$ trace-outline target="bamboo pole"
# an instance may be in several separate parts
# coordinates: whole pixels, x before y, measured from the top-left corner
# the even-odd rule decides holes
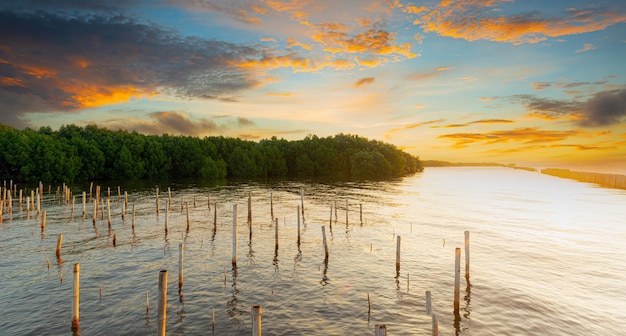
[[[82,194],[83,214],[82,212],[83,217],[83,221],[85,219],[86,215],[86,193],[84,190],[82,193]]]
[[[108,223],[110,229],[112,222],[111,216],[111,213],[110,198],[107,198],[107,207],[108,219]]]
[[[256,305],[251,307],[251,322],[252,336],[262,336],[262,307],[258,305]]]
[[[400,269],[400,255],[401,241],[401,237],[399,236],[397,236],[396,256],[396,272],[398,273]]]
[[[210,194],[209,192],[207,200],[207,207],[210,212],[211,209]]]
[[[346,225],[348,225],[349,209],[348,199],[346,198],[345,204],[346,210]]]
[[[297,208],[297,243],[299,244],[301,240],[301,233],[300,216],[300,205],[298,205]]]
[[[104,199],[101,198],[100,201],[101,216],[101,220],[104,220],[104,211],[105,207],[104,204]]]
[[[237,228],[238,224],[237,217],[237,204],[233,204],[233,225],[232,246],[232,265],[236,265],[237,261],[238,235]]]
[[[430,291],[426,291],[425,294],[425,303],[426,313],[427,315],[431,315],[432,313],[432,300],[431,293]]]
[[[459,309],[460,303],[459,299],[460,295],[460,261],[461,249],[459,248],[455,248],[455,271],[454,278],[455,276],[454,291],[454,311],[458,311]]]
[[[28,195],[26,198],[26,205],[27,205],[26,209],[27,215],[27,219],[30,219],[30,198]],[[0,217],[2,213],[2,208],[0,206]],[[0,223],[2,222],[0,219]]]
[[[3,207],[4,202],[2,201],[0,201],[0,224],[4,223],[3,222]]]
[[[159,198],[159,188],[157,185],[156,190],[156,214],[159,215],[160,210],[159,208],[160,206],[159,201],[160,203]]]
[[[149,312],[150,307],[149,298],[149,291],[146,291],[145,298],[146,296],[146,314],[150,313]]]
[[[117,247],[117,236],[116,232],[113,236],[113,246],[116,247]]]
[[[124,191],[124,203],[125,207],[123,208],[127,209],[128,207],[128,192],[126,191]]]
[[[168,207],[171,207],[171,189],[172,188],[168,187]]]
[[[181,194],[181,214],[184,211],[185,207],[185,201],[183,196]]]
[[[470,234],[469,230],[464,232],[465,238],[465,276],[469,278],[470,272]]]
[[[158,313],[158,325],[157,332],[158,336],[166,336],[166,321],[167,299],[167,294],[168,274],[167,270],[161,270],[159,274],[159,290]]]
[[[73,292],[72,309],[72,330],[76,330],[76,331],[80,329],[79,324],[79,316],[80,282],[80,264],[76,263],[74,266]]]
[[[375,325],[375,336],[387,336],[387,329],[385,324],[379,324]]]
[[[331,203],[330,207],[329,224],[329,226],[332,233],[332,218],[333,210],[333,206]]]
[[[321,227],[322,232],[323,240],[325,255],[326,260],[329,256],[329,251],[327,243],[325,228],[325,226],[321,226]]]
[[[76,200],[76,196],[72,196],[72,200],[71,215],[72,219],[74,216],[75,204]]]
[[[362,208],[362,204],[360,202],[359,206],[360,222],[362,225],[363,223]]]
[[[178,281],[179,289],[183,287],[182,286],[184,281],[184,244],[180,242],[179,247],[179,279]]]
[[[93,212],[94,210],[93,217],[93,223],[95,226],[97,219],[97,209],[98,205],[97,200],[94,199],[93,202]]]
[[[43,211],[43,216],[41,224],[41,228],[42,234],[45,230],[46,222],[46,210]]]
[[[121,193],[121,188],[118,184],[117,188],[117,192],[118,202],[120,201]]]
[[[270,206],[271,218],[273,221],[274,217],[273,200],[273,194],[274,193],[270,192]]]
[[[91,203],[92,198],[93,182],[90,182],[89,195],[89,199]]]
[[[39,195],[37,197],[37,217],[39,217],[41,213],[41,193],[39,193]]]

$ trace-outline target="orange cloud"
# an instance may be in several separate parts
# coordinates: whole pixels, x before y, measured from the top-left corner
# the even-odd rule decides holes
[[[355,82],[354,87],[357,88],[363,85],[374,83],[375,79],[374,77],[366,77],[360,79]]]
[[[0,80],[0,85],[5,86],[16,86],[25,88],[27,87],[24,82],[23,80],[17,78],[1,77]]]
[[[353,68],[356,64],[346,59],[333,59],[329,57],[325,57],[321,60],[317,61],[307,58],[291,55],[280,55],[282,56],[267,55],[258,59],[250,59],[239,61],[232,61],[230,64],[237,67],[260,71],[266,71],[281,68],[291,68],[295,72],[315,72],[326,68],[330,68],[336,70],[344,70]]]
[[[541,90],[545,89],[550,88],[552,84],[548,82],[532,82],[531,85],[533,88],[533,89],[538,91]]]
[[[299,46],[300,47],[306,50],[311,50],[312,48],[310,45],[300,42],[292,38],[291,38],[287,40],[287,43],[286,48],[291,48]]]
[[[482,142],[485,144],[490,144],[512,142],[520,142],[525,144],[529,144],[549,142],[557,142],[572,137],[589,134],[581,130],[557,131],[546,131],[535,128],[519,128],[511,130],[496,131],[483,133],[457,133],[440,135],[438,138],[456,141],[453,148],[464,148],[471,143]]]
[[[469,41],[484,40],[513,43],[513,44],[532,43],[543,41],[550,37],[557,37],[597,31],[602,30],[612,25],[620,23],[626,20],[626,14],[602,9],[568,9],[562,17],[542,18],[533,13],[529,13],[506,16],[496,16],[497,6],[506,1],[492,0],[485,1],[471,0],[452,1],[444,0],[434,10],[418,13],[422,14],[418,22],[426,32],[435,32],[442,36],[465,39]]]
[[[81,84],[74,87],[65,87],[64,89],[68,92],[73,94],[71,97],[72,101],[65,101],[64,103],[67,107],[76,108],[88,108],[127,102],[134,98],[149,96],[145,93],[132,86],[122,85],[114,87],[108,87],[96,86],[84,83]]]
[[[445,121],[445,119],[436,119],[438,120],[434,120],[423,122],[415,123],[396,128],[390,130],[385,134],[385,138],[390,139],[397,133],[399,132],[408,130],[420,127],[431,124],[438,123]]]
[[[294,95],[291,93],[268,93],[265,95],[269,96],[282,97],[290,97]]]
[[[431,128],[456,128],[465,127],[474,124],[500,124],[515,123],[514,121],[505,119],[485,119],[481,120],[478,120],[462,124],[453,124],[442,126],[431,126]]]

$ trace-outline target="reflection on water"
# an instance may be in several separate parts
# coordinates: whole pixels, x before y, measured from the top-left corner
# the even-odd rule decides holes
[[[418,308],[424,306],[424,297],[410,294],[432,291],[433,307],[442,335],[570,335],[621,334],[626,316],[626,305],[621,298],[626,291],[626,261],[623,257],[623,243],[626,239],[625,191],[602,189],[581,183],[505,168],[440,168],[404,179],[362,182],[282,181],[169,184],[174,199],[206,198],[210,193],[214,209],[189,208],[190,230],[187,234],[186,212],[170,211],[168,234],[164,232],[165,216],[155,212],[155,183],[136,187],[122,184],[137,212],[134,228],[116,213],[110,227],[104,220],[104,197],[98,198],[97,222],[88,227],[91,217],[72,216],[71,207],[54,194],[44,194],[42,208],[47,211],[48,226],[41,232],[41,217],[15,206],[13,215],[5,213],[0,228],[0,268],[6,276],[0,278],[0,330],[6,335],[67,334],[70,314],[71,281],[62,280],[71,273],[62,265],[81,263],[81,332],[85,334],[154,334],[155,328],[144,302],[146,290],[155,293],[159,269],[178,269],[178,255],[169,249],[185,241],[190,251],[185,261],[185,291],[169,301],[168,327],[177,335],[205,335],[211,311],[215,307],[216,323],[210,327],[216,335],[248,335],[247,313],[251,305],[263,305],[265,334],[371,335],[372,324],[385,324],[397,334],[430,334],[431,318]],[[261,224],[240,227],[239,244],[248,243],[247,262],[231,266],[232,204],[244,204],[252,193],[256,218],[282,218],[280,250],[276,244],[274,227]],[[472,275],[465,278],[466,284],[461,311],[453,312],[453,250],[463,245],[463,231],[472,231]],[[297,222],[293,214],[300,203],[300,186],[305,190],[306,222],[302,222],[301,242],[297,242]],[[319,227],[329,225],[332,266],[325,256]],[[406,280],[394,266],[397,235],[402,237],[402,266]],[[59,234],[64,234],[64,244],[54,272],[49,270]],[[116,284],[103,305],[98,298],[98,286],[104,283]],[[279,256],[293,256],[293,268],[283,267]],[[123,209],[123,200],[110,199],[112,209]],[[118,235],[118,248],[111,246],[112,232]],[[211,249],[203,249],[205,237],[211,236]],[[342,219],[345,211],[346,223],[338,220],[338,206]]]

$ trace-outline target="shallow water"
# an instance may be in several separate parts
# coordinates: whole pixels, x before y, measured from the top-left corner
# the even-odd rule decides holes
[[[112,232],[99,213],[95,229],[92,223],[93,205],[87,205],[87,218],[83,221],[80,185],[73,188],[77,199],[74,213],[53,194],[45,194],[43,207],[47,212],[47,225],[43,236],[36,213],[30,218],[15,205],[12,217],[5,213],[0,235],[0,335],[70,335],[73,263],[81,263],[80,331],[81,335],[152,335],[156,333],[158,273],[162,269],[168,269],[167,335],[250,335],[250,306],[263,306],[263,332],[268,335],[373,335],[374,325],[385,323],[390,335],[430,335],[431,319],[425,312],[425,290],[431,292],[441,335],[562,335],[623,334],[626,330],[626,261],[623,244],[626,239],[626,192],[519,170],[496,168],[431,168],[407,179],[371,182],[232,182],[221,185],[173,185],[169,232],[164,234],[166,186],[160,186],[160,214],[156,216],[155,188],[129,190],[129,204],[136,204],[135,236],[132,232],[130,212],[123,221],[116,186],[112,184]],[[465,278],[464,254],[461,259],[461,306],[457,315],[453,310],[454,249],[463,246],[464,230],[471,231],[471,277]],[[233,204],[238,204],[238,261],[235,270],[231,264]],[[178,292],[178,245],[185,240],[185,282]],[[300,203],[299,187],[303,187],[305,219],[301,227],[301,244],[297,244],[297,207]],[[273,222],[270,215],[270,191],[279,225],[279,249],[275,251]],[[395,264],[396,236],[401,236],[401,269],[397,274]],[[186,214],[181,209],[181,199],[190,202],[190,232],[186,234]],[[331,255],[325,263],[321,227],[325,226]],[[248,192],[252,195],[252,239],[247,221]],[[61,262],[54,256],[59,233],[64,234]],[[213,225],[215,201],[219,204],[217,226]],[[146,314],[145,291],[149,291],[150,309]],[[118,235],[118,247],[113,246],[111,233]],[[345,199],[350,203],[347,224]],[[337,202],[337,216],[329,207]],[[364,209],[361,223],[358,204]],[[368,293],[372,302],[368,315]],[[211,210],[206,206],[210,194]]]

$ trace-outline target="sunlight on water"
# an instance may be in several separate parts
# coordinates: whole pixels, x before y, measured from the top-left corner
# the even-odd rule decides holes
[[[430,291],[441,335],[563,335],[622,334],[626,317],[626,259],[623,255],[623,243],[626,239],[625,192],[528,172],[503,168],[431,168],[420,174],[400,180],[376,182],[234,182],[224,185],[173,185],[168,235],[164,234],[166,186],[160,186],[160,215],[155,214],[155,187],[128,190],[130,205],[136,204],[136,224],[133,236],[130,212],[121,220],[122,202],[112,195],[112,232],[108,227],[106,214],[92,226],[93,205],[88,204],[86,220],[82,218],[81,186],[74,187],[77,198],[75,213],[53,193],[44,195],[43,209],[47,209],[47,225],[43,235],[35,211],[30,218],[15,205],[12,217],[5,213],[0,228],[0,289],[0,331],[7,335],[49,335],[70,334],[73,263],[81,263],[81,335],[151,335],[156,333],[158,270],[169,270],[167,330],[171,335],[250,335],[250,306],[263,306],[263,331],[269,335],[373,335],[375,324],[385,323],[391,335],[430,335],[431,320],[425,309],[425,291]],[[454,314],[454,249],[463,246],[464,230],[471,231],[471,277],[464,278],[465,264],[462,256],[460,311]],[[233,204],[238,204],[238,260],[236,268],[231,264]],[[178,292],[178,244],[185,241],[185,283]],[[300,186],[304,189],[305,218],[301,225],[301,243],[297,244],[297,207],[300,203]],[[270,191],[279,225],[279,248],[275,250],[273,222],[270,215]],[[402,236],[400,272],[396,273],[395,251],[397,235]],[[325,226],[331,256],[325,261],[320,226]],[[182,200],[190,203],[190,232],[186,233],[186,213],[180,209]],[[252,195],[252,226],[247,225],[248,192]],[[57,239],[62,232],[64,236],[60,261],[55,254]],[[146,314],[145,291],[149,291],[150,309]],[[217,202],[218,216],[214,227],[214,207]],[[113,246],[113,232],[118,236],[117,248]],[[346,224],[346,198],[350,206]],[[215,332],[212,325],[213,309],[215,313]],[[372,301],[368,315],[368,293]],[[337,203],[336,214],[329,209]],[[361,223],[359,203],[363,210]]]

